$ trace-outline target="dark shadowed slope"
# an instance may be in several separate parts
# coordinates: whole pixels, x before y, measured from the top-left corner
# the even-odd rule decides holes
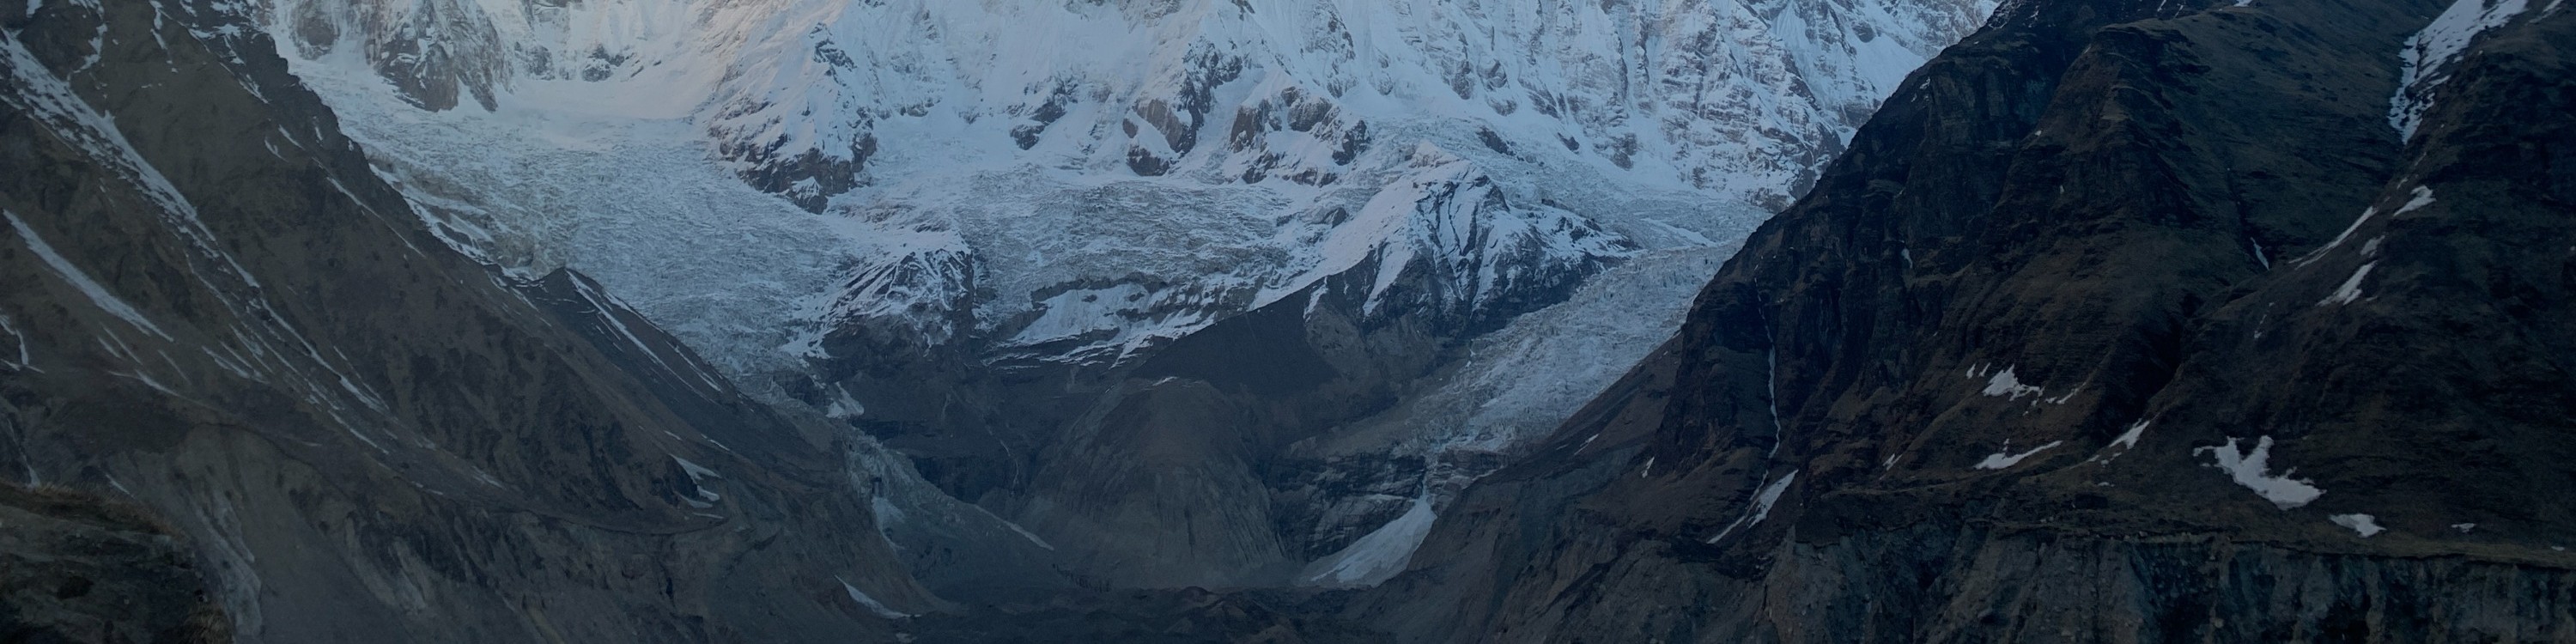
[[[130,505],[58,488],[31,489],[0,482],[0,590],[0,642],[72,642],[109,641],[202,644],[229,641],[229,623],[207,595],[191,558],[169,527]]]
[[[572,273],[525,281],[493,274],[432,239],[366,161],[233,2],[115,0],[8,4],[0,17],[0,363],[0,466],[10,478],[133,500],[168,522],[240,638],[255,641],[769,641],[891,637],[889,617],[938,603],[903,572],[843,465],[844,439],[748,402],[690,353]],[[11,520],[0,528],[13,538],[47,527]]]
[[[1913,76],[1804,200],[1762,228],[1705,291],[1681,334],[1561,432],[1542,456],[1481,481],[1439,525],[1409,571],[1351,609],[1414,640],[1735,642],[2566,641],[2576,638],[2576,508],[2565,501],[2576,477],[2576,171],[2576,14],[2548,1],[2257,0],[2249,5],[2083,0],[2019,3]]]

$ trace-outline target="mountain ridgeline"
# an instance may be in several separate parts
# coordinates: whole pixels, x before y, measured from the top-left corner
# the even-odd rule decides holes
[[[1115,587],[1356,585],[1391,576],[1458,488],[1525,449],[1668,335],[1729,246],[1806,184],[1909,69],[1971,29],[1991,6],[1982,0],[1763,1],[1113,0],[1067,2],[522,2],[518,0],[274,0],[261,15],[297,74],[312,84],[441,239],[516,276],[576,268],[681,338],[756,398],[834,417],[903,459],[883,472],[888,498],[950,499],[981,531],[1026,532],[1016,547],[1080,582]],[[928,553],[956,545],[896,537],[924,570],[982,564]],[[882,518],[900,533],[926,513],[893,500]]]
[[[0,638],[12,641],[752,641],[892,638],[891,617],[938,607],[876,531],[865,492],[848,479],[843,441],[818,420],[788,417],[743,397],[688,351],[570,271],[527,280],[499,274],[439,244],[234,2],[32,2],[0,8],[0,302],[0,457],[17,489],[0,490],[0,572],[12,593],[0,603]]]
[[[48,0],[0,5],[0,511],[0,641],[507,642],[2576,642],[2576,389],[2576,13],[2559,0],[1515,2],[1086,0],[1082,2],[406,0]]]
[[[1702,293],[1681,333],[1553,437],[1552,448],[1476,483],[1435,528],[1409,571],[1350,607],[1409,641],[2147,642],[2154,641],[2530,642],[2576,639],[2576,556],[2567,551],[2576,384],[2576,90],[2576,14],[2521,1],[2271,0],[2218,5],[2100,0],[2018,2],[1910,77],[1799,204],[1764,225]]]

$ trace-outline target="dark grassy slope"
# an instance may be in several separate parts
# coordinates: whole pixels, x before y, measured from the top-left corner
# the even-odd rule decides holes
[[[2259,0],[2250,6],[2086,0],[2018,3],[1910,78],[1807,197],[1761,229],[1705,292],[1680,336],[1570,424],[1542,456],[1482,481],[1442,522],[1405,575],[1349,611],[1417,641],[2565,641],[2576,638],[2576,558],[2566,553],[2576,450],[2576,204],[2576,12],[2533,10],[2477,40],[2413,141],[2402,141],[2385,119],[2400,74],[2399,45],[2445,7],[2419,0]],[[2269,472],[2310,483],[2324,494],[2284,510],[2214,465],[2270,439]],[[2362,513],[2388,531],[2367,537],[2337,522]],[[2366,208],[2379,213],[2327,248]]]
[[[298,84],[237,3],[171,0],[9,3],[0,15],[0,208],[9,214],[0,249],[0,466],[7,476],[136,500],[173,525],[239,636],[252,641],[753,641],[890,638],[892,626],[850,589],[900,611],[934,607],[877,534],[867,499],[846,475],[839,438],[744,399],[677,344],[568,273],[530,282],[496,276],[430,238],[396,192],[377,180],[321,102]]]

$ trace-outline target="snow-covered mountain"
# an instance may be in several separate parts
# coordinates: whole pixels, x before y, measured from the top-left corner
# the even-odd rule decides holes
[[[528,276],[574,266],[692,345],[745,388],[846,418],[914,458],[931,481],[1076,551],[1143,549],[1078,563],[1178,562],[1130,583],[1238,581],[1349,546],[1370,532],[1484,470],[1441,466],[1452,452],[1506,452],[1561,420],[1669,333],[1726,248],[1804,187],[1906,72],[1979,23],[1992,4],[1983,0],[1363,1],[1078,0],[1051,2],[896,0],[261,0],[281,48],[451,245]],[[1121,535],[1166,511],[1221,523],[1230,545],[1135,546]],[[1171,463],[1221,463],[1184,481],[1136,482],[1085,459],[1170,449]],[[1367,464],[1366,484],[1294,482],[1266,473],[1281,458]],[[1174,447],[1157,422],[1252,445]],[[1277,507],[1221,520],[1189,508],[1248,502]],[[1620,303],[1627,316],[1551,309],[1567,299]],[[1229,355],[1245,373],[1210,374],[1203,355]],[[1235,490],[1194,501],[1169,500],[1174,488]],[[1171,402],[1193,381],[1217,393]]]

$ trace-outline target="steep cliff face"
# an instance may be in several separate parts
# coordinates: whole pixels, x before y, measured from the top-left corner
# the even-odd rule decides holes
[[[1680,334],[1557,434],[1542,455],[1478,483],[1434,531],[1410,570],[1350,611],[1412,638],[1466,641],[2561,641],[2576,635],[2576,560],[2564,551],[2570,513],[2552,497],[2568,483],[2576,228],[2569,191],[2576,16],[2539,3],[2263,0],[2251,3],[2026,2],[2004,7],[1986,28],[1914,73],[1803,200],[1759,230],[1702,294]]]
[[[845,461],[863,448],[845,434],[753,404],[693,354],[575,273],[510,276],[447,249],[384,182],[237,2],[112,0],[10,4],[0,15],[0,419],[0,465],[15,479],[130,500],[162,518],[167,528],[100,527],[143,564],[184,560],[155,574],[201,580],[232,632],[249,641],[667,641],[892,638],[894,616],[940,606],[882,535],[868,486]],[[164,620],[189,584],[136,596],[135,619]],[[10,512],[0,530],[16,540],[62,532]]]
[[[569,265],[597,278],[760,397],[823,412],[881,438],[945,493],[1017,522],[1107,583],[1150,586],[1283,583],[1392,525],[1423,499],[1444,507],[1453,491],[1555,425],[1677,326],[1689,298],[1735,241],[1806,185],[1906,71],[1972,27],[1992,5],[1976,0],[1677,2],[1299,2],[1188,0],[1052,2],[528,2],[520,0],[273,0],[251,6],[445,242],[527,277]],[[1617,302],[1635,315],[1583,316],[1576,303]]]

